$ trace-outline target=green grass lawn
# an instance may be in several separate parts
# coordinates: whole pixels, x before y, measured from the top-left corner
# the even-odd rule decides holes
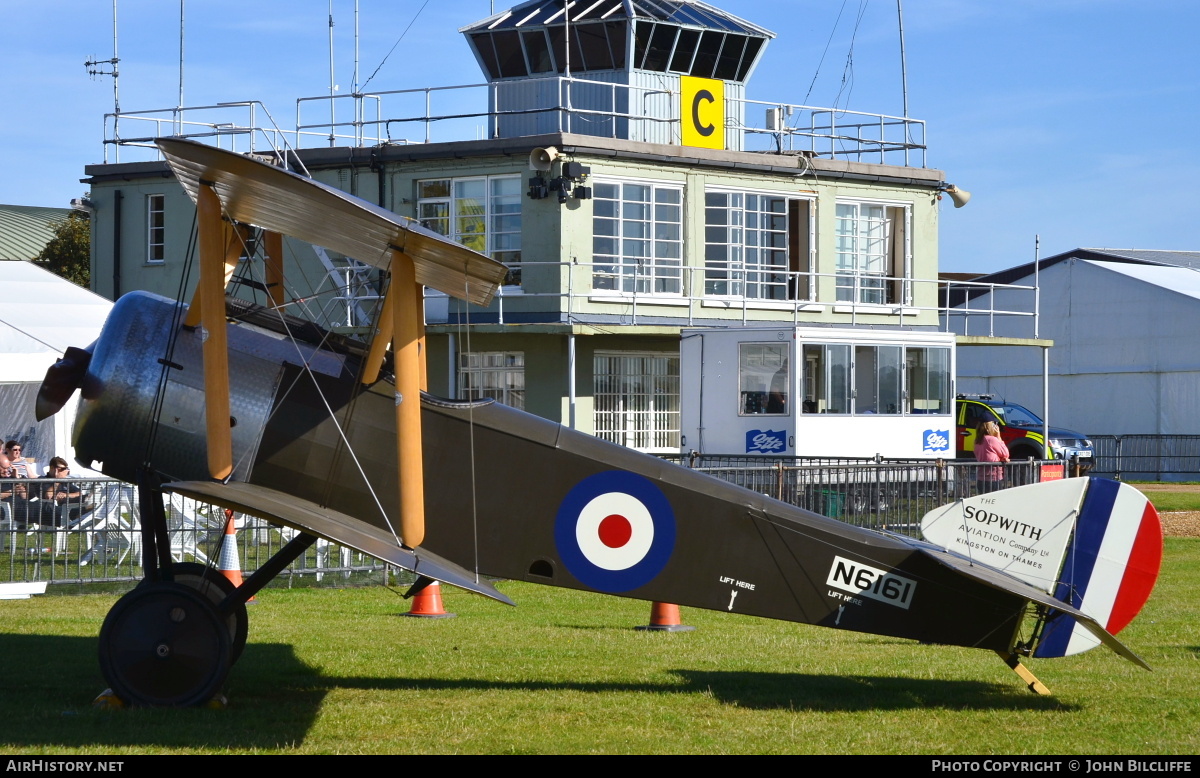
[[[387,588],[265,590],[250,608],[250,642],[227,682],[227,709],[97,711],[89,705],[103,686],[96,659],[97,631],[114,595],[45,596],[26,601],[1,601],[0,750],[12,753],[702,753],[1197,754],[1200,746],[1200,539],[1169,539],[1163,575],[1149,605],[1121,637],[1155,669],[1149,673],[1101,648],[1076,657],[1030,663],[1054,696],[1031,695],[994,654],[688,609],[682,615],[697,631],[674,634],[635,632],[649,617],[648,603],[512,582],[499,585],[519,604],[514,609],[447,587],[444,600],[458,618],[433,621],[401,618],[409,603]]]
[[[1200,492],[1191,491],[1187,492],[1161,491],[1147,491],[1145,493],[1158,512],[1192,511],[1200,511]]]

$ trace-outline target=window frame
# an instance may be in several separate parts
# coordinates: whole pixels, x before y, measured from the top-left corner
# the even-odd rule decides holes
[[[592,178],[593,204],[592,229],[593,250],[591,290],[593,294],[632,295],[674,298],[687,297],[685,278],[687,248],[686,223],[687,186],[685,181],[624,178],[601,176]],[[626,187],[649,187],[649,199],[643,201],[626,199]],[[626,254],[628,244],[647,243],[646,256]],[[605,203],[616,203],[615,215],[597,213],[597,206]],[[649,219],[640,219],[627,215],[627,210],[634,210],[638,206],[644,206]],[[676,209],[678,220],[660,219],[660,209]],[[659,201],[659,192],[677,194],[677,202]],[[676,256],[657,256],[660,250],[673,245]],[[604,187],[617,187],[617,198],[604,196]],[[627,234],[638,224],[645,225],[643,235]],[[674,226],[675,237],[664,237],[661,229]],[[612,241],[612,251],[599,250],[603,241]],[[601,221],[612,222],[612,231],[599,229]],[[613,286],[597,286],[607,279]],[[649,272],[639,272],[646,266]],[[600,268],[612,268],[605,272]]]
[[[467,176],[447,176],[419,179],[415,182],[416,192],[416,218],[421,225],[505,264],[510,270],[503,284],[513,292],[520,288],[522,281],[523,180],[521,174],[504,173]],[[460,186],[482,181],[484,192],[481,213],[468,213],[466,204],[479,198],[459,195]],[[422,196],[422,187],[444,181],[447,185],[447,194]],[[482,224],[482,231],[470,231],[461,229],[468,219],[478,218]],[[425,214],[425,206],[445,205],[445,214]],[[495,185],[502,182],[516,185],[512,192],[495,192]],[[502,220],[516,216],[515,228],[498,229]],[[481,245],[473,245],[471,241],[477,237],[482,238]],[[499,210],[503,206],[516,209],[505,211]],[[444,223],[444,229],[437,224]]]
[[[458,353],[456,376],[456,396],[463,400],[493,399],[502,404],[524,410],[526,392],[524,351],[463,351]],[[485,380],[472,382],[472,378]],[[487,378],[493,379],[490,386]]]
[[[596,350],[593,355],[593,431],[597,438],[645,452],[678,453],[681,438],[680,355],[673,352]],[[634,373],[629,368],[633,360],[662,360],[659,370],[652,364],[648,373],[642,364],[642,372]],[[615,371],[602,369],[600,360],[617,360]],[[645,400],[645,407],[629,407],[631,397]],[[605,380],[619,387],[619,391],[601,391]],[[643,391],[628,391],[640,382]],[[650,422],[642,426],[639,421]],[[612,398],[608,403],[604,398]]]
[[[146,265],[160,265],[165,264],[166,231],[165,218],[165,194],[157,193],[145,195],[146,233]],[[156,214],[158,218],[156,224]]]
[[[801,413],[808,415],[829,415],[903,417],[925,415],[954,415],[955,409],[952,394],[952,349],[948,346],[873,341],[869,338],[852,341],[805,341],[800,345],[804,372],[800,375],[801,397]],[[846,410],[822,410],[819,406],[834,407],[844,401]],[[883,374],[888,368],[897,374],[889,379]],[[831,366],[843,371],[839,377],[830,370]]]
[[[835,300],[837,304],[868,305],[911,305],[912,249],[911,243],[913,208],[912,202],[870,198],[839,198],[835,202],[834,227],[834,247]],[[863,220],[860,214],[863,207],[877,207],[882,209],[881,236],[865,234],[859,226]],[[841,212],[844,207],[854,207],[856,229],[851,233],[844,233],[841,227],[845,218]],[[859,246],[862,241],[878,241],[882,251],[872,251]],[[874,256],[882,266],[879,272],[869,269]],[[854,241],[854,247],[844,249],[843,238]]]
[[[756,417],[760,416],[787,417],[792,415],[791,392],[792,387],[790,357],[793,345],[791,341],[745,341],[738,343],[738,375],[737,416],[742,417]],[[766,357],[769,352],[774,352],[779,359],[774,365],[767,362]],[[751,389],[749,381],[752,377],[758,379]],[[752,356],[749,352],[758,350],[757,357]],[[764,381],[761,376],[768,376]]]
[[[717,186],[709,186],[704,188],[704,277],[703,294],[710,299],[742,299],[769,302],[804,302],[812,300],[814,266],[816,198],[789,192]],[[778,199],[784,203],[782,212],[764,210],[761,206],[752,210],[749,206],[750,198]],[[742,198],[742,205],[711,205],[710,195]],[[783,217],[782,229],[766,227],[761,222],[775,213]],[[719,210],[731,216],[722,224],[710,223],[711,212]],[[777,252],[783,261],[780,265],[764,262],[764,252]],[[779,236],[782,246],[763,246],[763,235]],[[724,240],[714,240],[718,231],[725,231]],[[747,262],[750,253],[757,253],[758,261]],[[775,294],[763,294],[764,288]],[[757,237],[751,239],[752,230]]]

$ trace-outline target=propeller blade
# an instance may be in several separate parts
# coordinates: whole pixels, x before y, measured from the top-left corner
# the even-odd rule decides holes
[[[41,421],[53,415],[63,408],[76,389],[80,388],[91,360],[94,344],[86,349],[68,347],[62,358],[49,368],[38,392],[35,405],[36,420]]]

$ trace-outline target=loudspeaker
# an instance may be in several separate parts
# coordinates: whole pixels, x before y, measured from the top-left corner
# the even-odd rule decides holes
[[[961,189],[953,185],[947,185],[944,191],[951,199],[955,208],[961,208],[968,202],[971,196],[970,192]]]
[[[549,172],[555,159],[559,157],[559,151],[554,147],[540,147],[534,149],[529,156],[529,166],[531,170],[543,172]]]

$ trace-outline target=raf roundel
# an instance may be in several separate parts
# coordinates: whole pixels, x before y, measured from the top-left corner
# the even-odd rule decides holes
[[[560,557],[572,575],[591,588],[610,593],[630,591],[648,583],[660,573],[671,556],[675,539],[675,523],[670,504],[659,488],[645,477],[622,471],[607,471],[585,478],[573,487],[561,503],[555,523],[555,541]]]

